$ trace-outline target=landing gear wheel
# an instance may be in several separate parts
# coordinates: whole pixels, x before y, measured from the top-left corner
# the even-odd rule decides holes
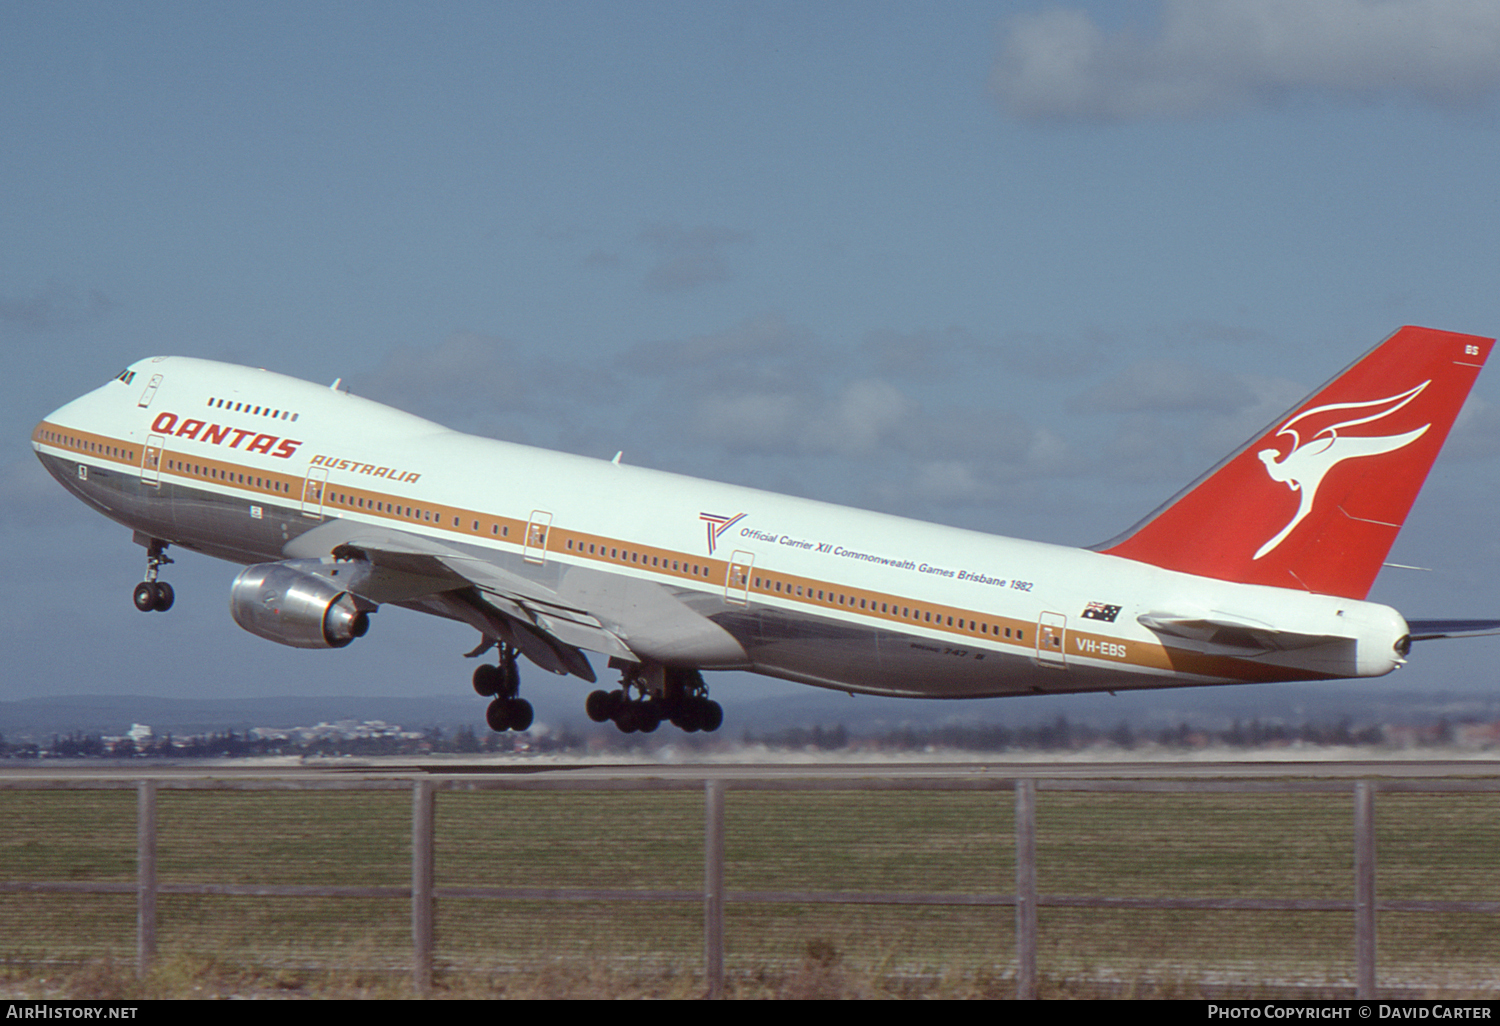
[[[700,703],[691,698],[680,700],[673,705],[670,717],[670,721],[679,728],[688,733],[696,732],[702,729]]]
[[[688,696],[675,708],[670,720],[678,727],[689,733],[701,731],[712,732],[719,728],[723,721],[723,711],[719,703],[700,696]]]
[[[494,698],[486,710],[486,721],[489,727],[496,732],[515,731],[525,731],[532,725],[534,718],[534,710],[530,703],[522,698]]]
[[[618,705],[611,693],[599,690],[590,693],[586,700],[585,710],[592,722],[603,723],[612,719]]]
[[[510,729],[508,700],[497,698],[490,703],[486,710],[486,721],[491,730],[498,732],[504,732]]]
[[[159,611],[164,612],[170,609],[175,599],[175,593],[171,586],[165,582],[143,581],[136,586],[133,593],[133,602],[137,609],[143,612]]]
[[[501,692],[503,681],[503,674],[499,667],[488,664],[482,664],[475,669],[472,680],[474,691],[482,697],[493,697]]]
[[[518,731],[525,731],[532,725],[534,716],[533,706],[526,699],[514,698],[507,700],[509,715],[510,730]]]

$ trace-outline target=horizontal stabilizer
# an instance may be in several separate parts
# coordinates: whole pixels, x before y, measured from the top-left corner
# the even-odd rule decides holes
[[[1176,615],[1159,611],[1138,616],[1138,622],[1159,635],[1165,635],[1210,645],[1256,652],[1292,650],[1354,640],[1345,636],[1302,633],[1277,629],[1268,624],[1229,614],[1215,612],[1203,615]]]
[[[1420,641],[1447,638],[1480,636],[1500,634],[1500,620],[1462,619],[1450,620],[1408,620],[1411,641]]]

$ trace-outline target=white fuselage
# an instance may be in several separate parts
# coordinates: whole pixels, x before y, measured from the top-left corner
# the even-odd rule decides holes
[[[246,564],[327,554],[343,525],[373,525],[440,543],[528,580],[595,618],[639,658],[705,669],[737,668],[850,691],[917,697],[958,697],[1379,675],[1396,667],[1406,624],[1393,609],[1362,601],[1197,577],[1091,551],[1016,540],[466,435],[349,394],[259,370],[174,356],[140,361],[115,380],[52,413],[35,431],[33,445],[47,468],[75,493],[139,534]],[[1160,622],[1198,619],[1242,625],[1237,635],[1160,629]],[[681,608],[718,626],[732,641],[669,626]]]

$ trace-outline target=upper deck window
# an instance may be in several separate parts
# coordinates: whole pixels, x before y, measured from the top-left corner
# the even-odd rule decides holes
[[[220,408],[252,415],[295,422],[299,419],[299,413],[272,407],[214,397],[208,397],[206,405],[211,408]]]

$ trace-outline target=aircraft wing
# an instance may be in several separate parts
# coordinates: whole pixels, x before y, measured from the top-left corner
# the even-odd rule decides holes
[[[554,591],[486,560],[423,537],[379,526],[333,522],[296,538],[286,547],[286,555],[307,558],[331,555],[361,565],[360,572],[347,579],[347,590],[376,603],[391,602],[417,606],[469,623],[486,636],[514,646],[539,666],[559,674],[571,673],[593,683],[596,679],[582,649],[634,661],[638,658],[624,641],[587,610],[561,599]]]
[[[1443,620],[1408,620],[1411,641],[1421,641],[1447,638],[1480,636],[1500,634],[1500,620],[1461,619]]]

